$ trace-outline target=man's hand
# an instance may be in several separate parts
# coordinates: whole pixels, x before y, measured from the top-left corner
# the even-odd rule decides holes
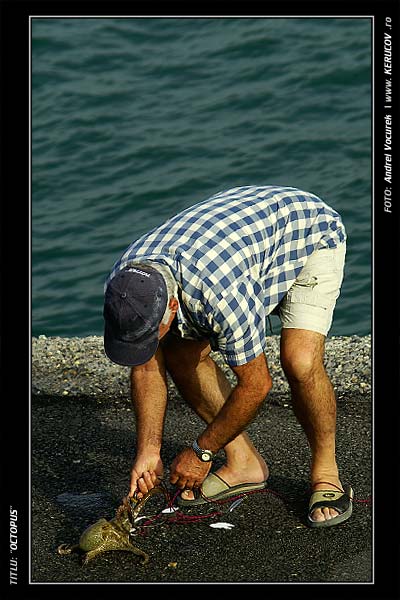
[[[128,496],[131,497],[136,493],[137,497],[140,498],[159,483],[163,475],[163,465],[159,456],[157,457],[149,458],[145,460],[140,460],[136,459],[131,470],[131,481],[130,490]]]
[[[131,367],[131,393],[137,428],[137,443],[136,447],[137,455],[132,467],[129,497],[133,496],[137,490],[137,497],[140,498],[156,485],[163,474],[163,467],[160,455],[164,421],[167,399],[167,387],[165,366],[162,352],[159,347],[156,353],[146,364]]]
[[[172,463],[171,466],[170,482],[174,485],[181,489],[190,489],[200,487],[201,484],[206,477],[211,467],[212,462],[201,462],[193,450],[189,447],[183,449],[176,457]]]

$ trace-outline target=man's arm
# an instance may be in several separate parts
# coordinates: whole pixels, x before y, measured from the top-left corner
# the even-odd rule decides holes
[[[216,417],[199,437],[198,442],[200,447],[209,449],[216,452],[231,441],[246,428],[255,416],[260,406],[264,401],[272,386],[272,382],[264,353],[250,362],[240,366],[233,366],[232,369],[237,377],[237,384]]]
[[[159,348],[154,356],[147,363],[131,368],[131,396],[136,419],[136,428],[137,442],[136,455],[131,474],[131,487],[128,495],[132,496],[137,488],[144,494],[154,486],[158,476],[163,476],[163,467],[160,455],[167,400],[167,385],[165,365],[161,348]]]
[[[253,419],[271,388],[272,384],[265,355],[263,354],[246,364],[232,368],[237,376],[238,381],[236,386],[214,419],[207,427],[198,439],[199,446],[216,452],[222,448],[231,441],[245,429]],[[171,467],[171,482],[181,488],[189,488],[198,486],[207,474],[210,466],[208,463],[201,463],[191,448],[185,448],[176,458]]]

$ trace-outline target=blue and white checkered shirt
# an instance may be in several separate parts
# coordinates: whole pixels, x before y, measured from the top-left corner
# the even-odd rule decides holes
[[[339,214],[314,195],[291,187],[269,186],[243,186],[220,192],[210,198],[183,211],[133,242],[114,266],[105,284],[120,270],[136,262],[157,261],[169,267],[178,284],[180,301],[177,317],[177,326],[181,337],[192,339],[208,339],[213,349],[221,352],[229,365],[240,365],[249,362],[264,351],[266,343],[266,319],[290,288],[311,254],[317,249],[335,247],[345,241],[346,233]]]

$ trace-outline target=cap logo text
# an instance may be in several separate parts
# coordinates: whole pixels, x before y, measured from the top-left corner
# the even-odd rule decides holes
[[[130,272],[134,272],[139,274],[148,278],[150,277],[150,274],[145,272],[138,269],[132,268],[128,268],[130,269],[126,269]]]

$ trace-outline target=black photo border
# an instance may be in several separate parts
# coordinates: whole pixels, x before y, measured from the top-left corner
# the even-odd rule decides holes
[[[53,585],[29,584],[30,546],[30,410],[31,362],[30,295],[31,285],[30,252],[31,227],[30,216],[30,90],[29,39],[30,17],[46,15],[148,15],[149,11],[140,10],[131,2],[38,2],[4,0],[0,2],[1,82],[1,244],[1,376],[1,423],[2,427],[1,480],[1,598],[42,598],[55,595]],[[399,209],[399,67],[400,25],[398,0],[314,2],[306,1],[276,1],[251,7],[244,13],[237,4],[228,12],[223,8],[223,16],[313,15],[373,16],[374,75],[372,96],[373,108],[373,201],[371,218],[373,223],[372,308],[374,435],[374,475],[373,498],[374,532],[374,580],[372,584],[336,585],[331,583],[287,589],[315,598],[349,595],[353,598],[400,599],[400,535],[398,513],[400,492],[399,475],[400,454],[399,323],[400,308],[399,287],[400,230]],[[15,510],[18,515],[18,584],[12,584],[9,567],[11,555],[10,523]],[[393,104],[385,106],[384,89],[388,74],[385,70],[385,32],[392,35],[392,66]],[[220,16],[215,6],[211,10],[202,3],[197,6],[167,5],[171,15]],[[261,591],[273,598],[284,591],[275,584],[269,584]],[[82,587],[82,593],[99,596],[98,584]],[[393,164],[392,182],[385,180],[387,159]],[[392,141],[390,150],[384,150],[389,133]]]

